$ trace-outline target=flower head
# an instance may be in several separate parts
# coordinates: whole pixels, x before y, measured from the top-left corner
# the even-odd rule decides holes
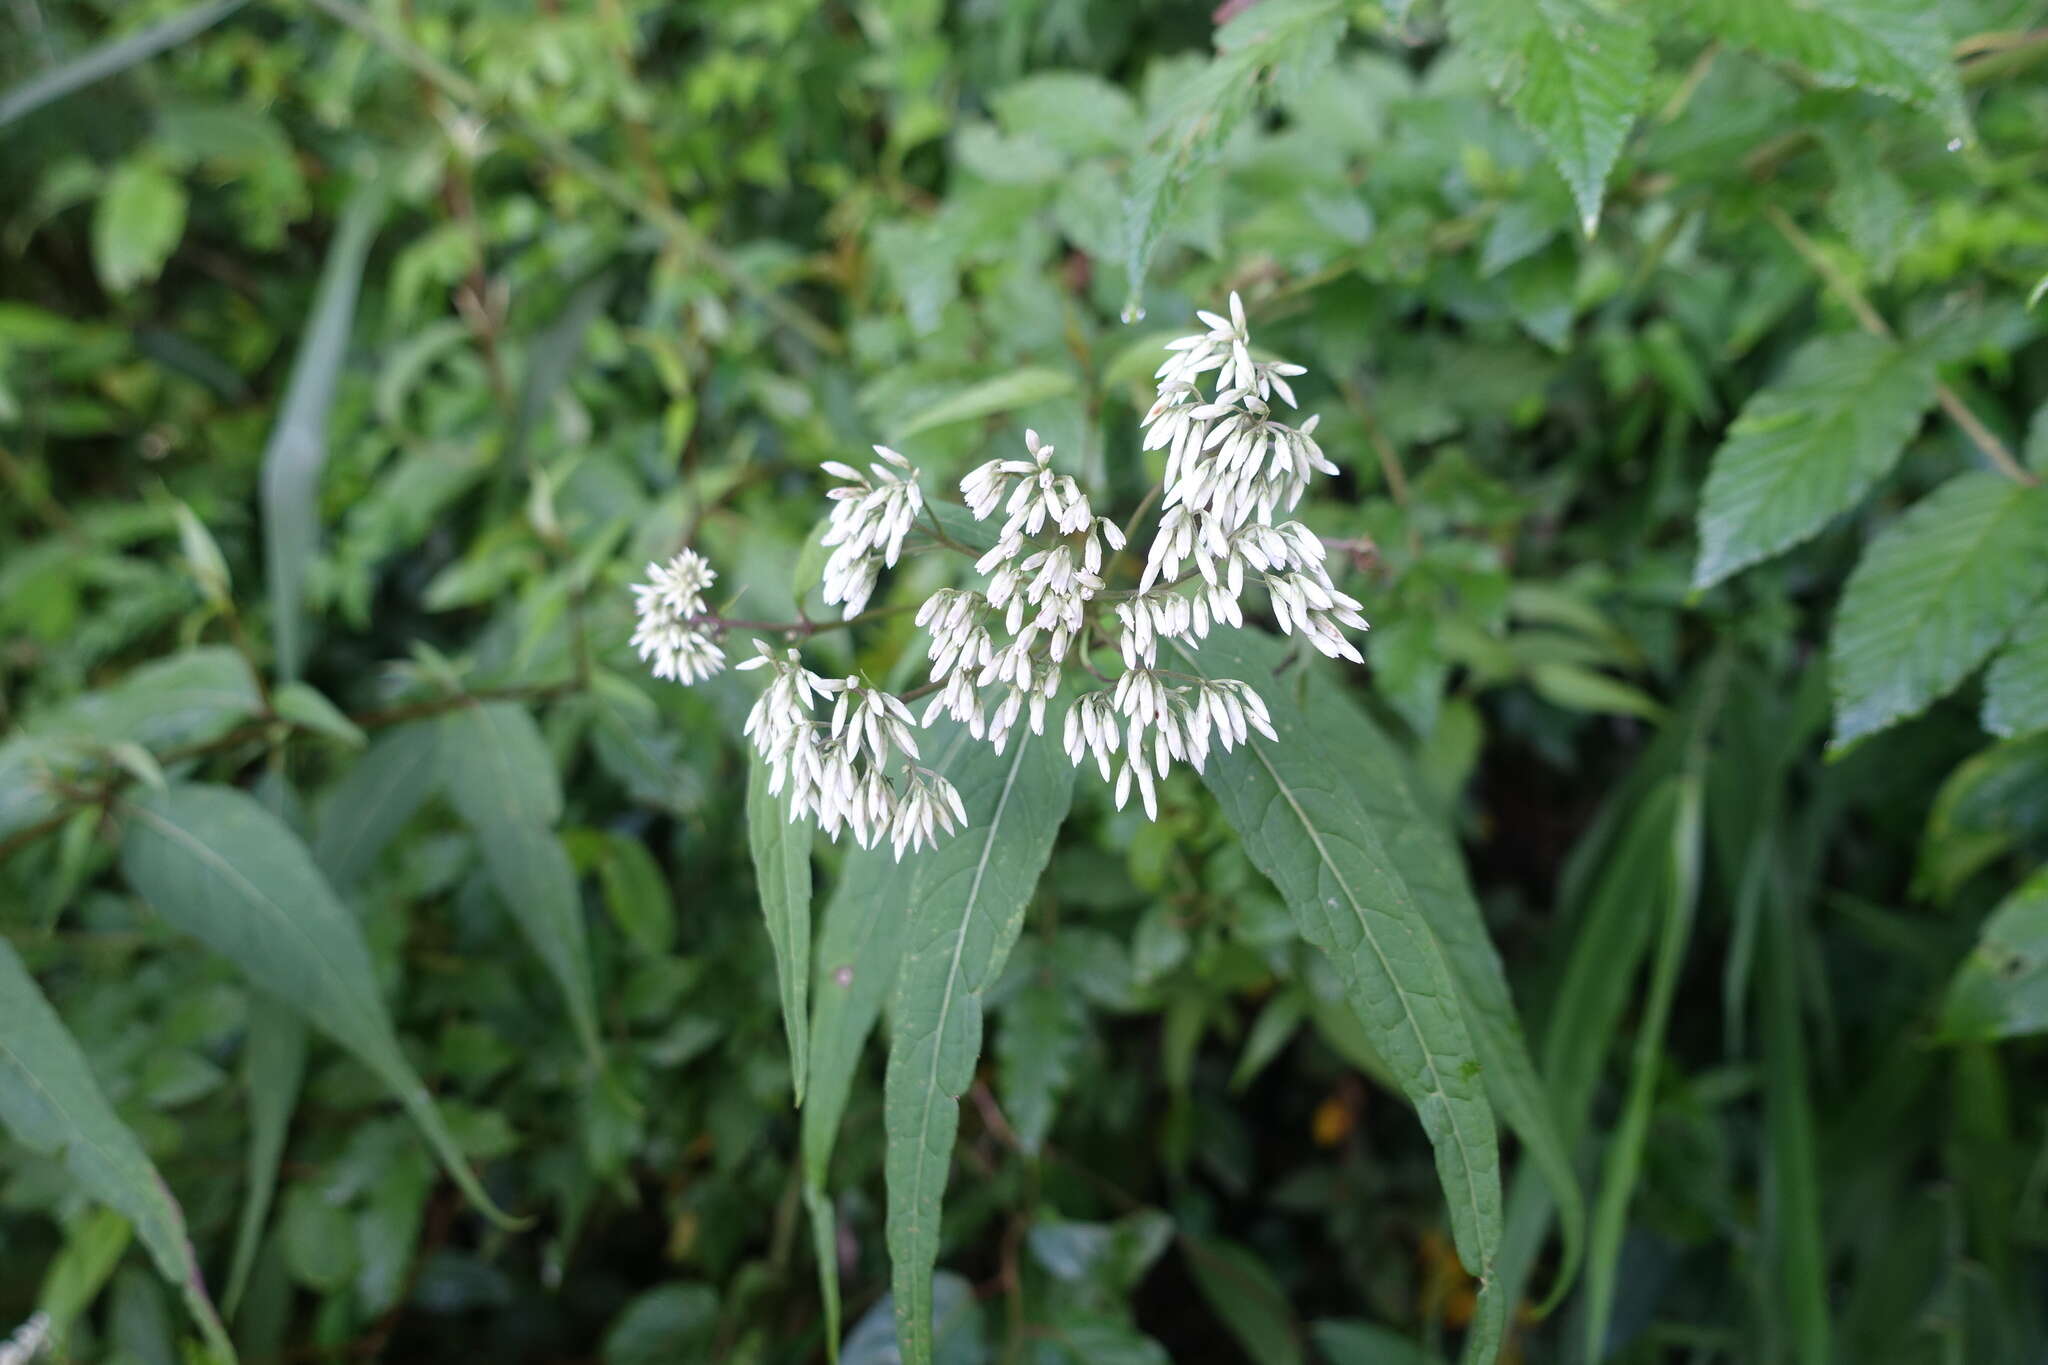
[[[637,625],[630,642],[657,677],[691,685],[723,670],[725,654],[701,619],[707,614],[704,595],[718,575],[700,554],[685,548],[666,564],[648,564],[648,583],[633,585]]]

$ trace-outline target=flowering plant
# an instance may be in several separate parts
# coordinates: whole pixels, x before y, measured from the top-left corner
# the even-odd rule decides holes
[[[965,824],[967,811],[950,780],[920,762],[915,730],[946,714],[1002,755],[1020,721],[1042,735],[1049,706],[1078,673],[1101,685],[1071,697],[1061,744],[1076,767],[1091,757],[1121,809],[1136,791],[1149,818],[1158,818],[1156,783],[1179,762],[1201,771],[1212,743],[1229,752],[1255,731],[1274,737],[1269,711],[1255,688],[1244,679],[1203,677],[1160,666],[1163,643],[1194,649],[1215,630],[1244,628],[1246,589],[1263,586],[1277,626],[1328,656],[1362,661],[1346,631],[1367,628],[1359,603],[1331,582],[1322,540],[1300,521],[1275,519],[1295,509],[1316,474],[1338,473],[1315,439],[1316,415],[1293,426],[1275,408],[1298,406],[1290,382],[1304,367],[1254,356],[1241,297],[1232,292],[1226,314],[1199,312],[1203,329],[1170,342],[1142,428],[1144,449],[1166,451],[1165,471],[1121,529],[1054,460],[1055,448],[1027,430],[1024,456],[989,459],[960,480],[959,493],[974,523],[999,522],[992,545],[978,556],[946,532],[907,457],[879,444],[866,471],[831,460],[823,596],[849,623],[862,622],[882,572],[896,565],[913,530],[923,526],[936,545],[972,558],[972,584],[933,592],[914,618],[928,636],[929,681],[902,698],[857,675],[829,679],[806,668],[799,648],[774,648],[763,635],[808,633],[810,626],[737,621],[708,610],[705,594],[717,577],[704,557],[686,548],[634,588],[639,624],[632,641],[657,677],[693,684],[725,667],[724,636],[753,629],[755,652],[736,667],[771,675],[744,725],[793,821],[812,820],[833,840],[846,829],[863,848],[889,842],[897,858]],[[1156,505],[1160,512],[1141,566],[1131,563],[1130,543]],[[908,703],[927,697],[921,716]]]

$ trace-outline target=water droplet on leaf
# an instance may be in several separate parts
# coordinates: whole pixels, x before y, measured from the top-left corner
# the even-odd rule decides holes
[[[1964,145],[1963,139],[1959,137],[1955,137],[1950,139],[1946,145],[1946,150],[1953,153],[1961,150]]]

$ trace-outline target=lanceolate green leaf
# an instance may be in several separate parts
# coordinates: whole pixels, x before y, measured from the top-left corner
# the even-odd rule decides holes
[[[1701,28],[1721,39],[1800,66],[1824,84],[1887,94],[1935,113],[1956,136],[1969,134],[1950,37],[1943,22],[1941,8],[1921,0],[1830,0],[1824,4],[1789,4],[1771,0],[1695,0],[1679,9]]]
[[[383,190],[373,185],[358,189],[348,202],[325,263],[309,322],[298,349],[281,409],[264,451],[261,486],[266,565],[279,676],[295,680],[307,642],[301,598],[306,567],[319,545],[318,484],[328,453],[326,425],[351,333],[357,295],[370,244],[386,210]]]
[[[378,993],[372,963],[357,922],[336,898],[293,831],[246,795],[231,788],[184,784],[146,794],[125,808],[129,823],[122,850],[122,869],[131,884],[168,923],[200,939],[348,1049],[388,1086],[416,1121],[470,1201],[495,1220],[509,1222],[476,1181],[402,1050]]]
[[[1242,676],[1268,693],[1277,742],[1256,737],[1232,753],[1211,753],[1203,777],[1254,863],[1280,890],[1306,939],[1328,956],[1343,980],[1351,1005],[1418,1113],[1435,1151],[1460,1258],[1481,1282],[1490,1280],[1502,1228],[1499,1154],[1493,1116],[1459,992],[1446,957],[1371,822],[1332,760],[1331,745],[1299,706],[1271,704],[1279,687],[1269,674],[1237,669],[1251,660],[1233,654],[1228,640],[1211,640],[1199,654],[1180,648],[1178,668],[1211,676]],[[1468,1356],[1489,1361],[1498,1345],[1499,1302],[1491,1284],[1482,1290],[1481,1321],[1468,1336]]]
[[[1952,1040],[1986,1040],[2048,1032],[2048,869],[2043,869],[2003,901],[1985,921],[1977,946],[1957,970],[1946,999],[1941,1024],[1943,1035]]]
[[[1653,62],[1648,28],[1634,13],[1598,0],[1451,0],[1447,8],[1455,37],[1471,47],[1490,80],[1522,122],[1546,148],[1574,195],[1583,229],[1590,236],[1597,227],[1604,187],[1647,89]]]
[[[190,7],[146,29],[110,41],[31,78],[0,95],[0,128],[67,94],[134,66],[205,31],[243,6],[246,0],[212,0]]]
[[[983,994],[998,978],[1020,929],[1024,912],[1071,801],[1074,772],[1054,737],[1021,734],[1002,757],[977,748],[946,773],[963,798],[968,818],[960,834],[921,856],[909,928],[897,983],[885,1097],[888,1227],[897,1329],[905,1365],[932,1365],[932,1276],[938,1250],[940,1208],[958,1124],[958,1100],[967,1092],[981,1048]]]
[[[750,757],[746,808],[749,843],[756,875],[757,890],[774,954],[783,1016],[790,1046],[795,1102],[803,1104],[808,1056],[808,1018],[807,1001],[811,952],[811,824],[791,822],[783,799],[767,791],[770,778],[766,764]]]
[[[1691,932],[1699,887],[1702,793],[1697,775],[1679,778],[1665,870],[1653,890],[1661,902],[1662,924],[1651,972],[1649,993],[1638,1028],[1630,1087],[1621,1122],[1608,1145],[1592,1227],[1588,1274],[1586,1359],[1604,1358],[1627,1212],[1643,1160],[1671,1008]]]
[[[179,1207],[133,1134],[122,1124],[96,1084],[87,1061],[9,943],[0,938],[0,1122],[28,1149],[62,1157],[66,1166],[92,1196],[117,1210],[133,1224],[163,1276],[177,1287],[213,1350],[230,1362],[235,1354],[208,1298]]]
[[[1989,473],[1969,473],[1951,480],[1908,511],[1875,539],[1849,578],[1830,639],[1832,681],[1836,702],[1835,746],[1845,745],[1915,714],[1949,692],[1979,666],[2048,588],[2048,487],[2022,485]]]
[[[1796,906],[1780,904],[1766,918],[1766,946],[1760,965],[1761,1035],[1764,1046],[1765,1129],[1765,1263],[1774,1281],[1770,1291],[1776,1300],[1776,1336],[1788,1341],[1793,1365],[1826,1365],[1833,1359],[1827,1293],[1826,1247],[1821,1215],[1813,1090],[1808,1067],[1801,1000]]]
[[[580,895],[574,869],[553,827],[562,814],[562,799],[554,762],[536,723],[526,708],[506,701],[461,706],[437,721],[433,748],[444,791],[476,838],[493,886],[562,990],[579,1038],[594,1061],[600,1054],[596,1004]]]
[[[840,1308],[834,1216],[827,1189],[831,1155],[864,1044],[895,981],[921,880],[937,864],[933,858],[915,855],[898,862],[884,849],[852,849],[842,863],[838,885],[824,912],[817,948],[810,1044],[810,1081],[802,1112],[801,1141],[806,1203],[811,1219],[827,1319],[827,1348],[836,1354],[840,1333]],[[919,743],[935,771],[954,773],[963,753],[978,758],[983,752],[963,726],[942,717]]]
[[[1310,683],[1307,703],[1313,727],[1345,761],[1341,766],[1349,791],[1370,820],[1449,963],[1488,1092],[1547,1185],[1558,1208],[1563,1251],[1549,1299],[1553,1304],[1571,1285],[1582,1251],[1586,1203],[1542,1077],[1533,1063],[1499,955],[1492,944],[1457,847],[1442,823],[1423,812],[1408,764],[1388,737],[1359,709],[1320,677]],[[1251,651],[1252,666],[1279,650]]]
[[[2038,604],[2014,631],[2010,644],[1994,661],[1986,676],[1983,724],[1989,732],[2009,739],[2048,728],[2048,599]]]
[[[1695,587],[1709,587],[1743,568],[1805,540],[1854,503],[1892,466],[1935,399],[1934,369],[1925,358],[1885,340],[1857,333],[1819,338],[1800,348],[1777,383],[1755,395],[1743,408],[1713,458],[1699,513],[1700,554],[1694,574]]]

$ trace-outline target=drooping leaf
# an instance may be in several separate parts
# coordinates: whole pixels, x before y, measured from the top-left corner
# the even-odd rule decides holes
[[[302,596],[305,571],[319,543],[318,485],[328,454],[326,424],[352,329],[356,300],[370,244],[386,210],[382,188],[370,185],[357,189],[348,200],[329,251],[280,409],[262,455],[261,502],[267,576],[279,678],[295,681],[307,644]]]
[[[1818,338],[1799,349],[1778,382],[1758,393],[1744,406],[1715,455],[1702,495],[1698,526],[1701,546],[1693,583],[1702,589],[1810,537],[1833,517],[1849,508],[1892,466],[1936,398],[1933,368],[1924,357],[1879,338],[1856,333]]]
[[[1474,1045],[1454,977],[1439,942],[1306,712],[1268,699],[1278,742],[1256,737],[1229,754],[1212,754],[1202,776],[1251,859],[1288,901],[1302,936],[1327,956],[1345,983],[1347,999],[1416,1111],[1433,1146],[1460,1258],[1484,1287],[1467,1357],[1490,1361],[1499,1343],[1500,1312],[1490,1280],[1502,1227],[1499,1156],[1493,1113],[1482,1082],[1483,1064]],[[1257,673],[1255,658],[1235,653],[1235,639],[1208,640],[1199,654],[1177,647],[1178,668],[1206,676],[1244,678],[1271,692],[1270,675]]]
[[[0,1121],[26,1148],[62,1158],[67,1169],[93,1197],[123,1214],[134,1226],[163,1277],[176,1286],[212,1349],[229,1362],[235,1355],[207,1294],[179,1207],[135,1137],[118,1118],[97,1085],[84,1056],[9,943],[0,938]]]
[[[1386,850],[1437,939],[1450,966],[1489,1095],[1539,1171],[1557,1206],[1562,1232],[1562,1255],[1550,1297],[1552,1303],[1570,1287],[1581,1256],[1585,1215],[1584,1197],[1545,1083],[1532,1060],[1499,953],[1493,945],[1456,844],[1442,823],[1425,812],[1411,769],[1394,744],[1364,712],[1321,677],[1311,680],[1306,703],[1312,726],[1345,761],[1341,766],[1349,791],[1379,833]],[[1279,651],[1247,651],[1251,663],[1267,671],[1240,676],[1268,676]]]
[[[371,958],[356,919],[340,904],[296,834],[251,798],[231,788],[179,783],[163,792],[147,793],[126,807],[130,823],[122,847],[122,868],[129,882],[167,922],[207,944],[354,1054],[394,1093],[432,1144],[450,1174],[473,1203],[496,1221],[508,1222],[473,1176],[421,1081],[404,1055],[377,989]]]
[[[1656,885],[1644,888],[1661,902],[1662,923],[1650,974],[1649,993],[1638,1027],[1630,1084],[1620,1122],[1607,1145],[1590,1234],[1586,1315],[1586,1358],[1604,1358],[1627,1214],[1646,1149],[1670,1013],[1691,932],[1698,896],[1701,853],[1701,792],[1698,778],[1690,774],[1679,779],[1666,868]]]
[[[1849,577],[1830,639],[1831,676],[1836,703],[1836,726],[1831,746],[1838,748],[1922,711],[1974,671],[2048,589],[2048,488],[2018,484],[1986,471],[1961,475],[1940,487],[1879,534]]]
[[[552,826],[562,813],[562,797],[553,758],[530,712],[513,702],[492,702],[461,706],[436,720],[433,749],[444,792],[475,836],[493,887],[561,989],[579,1039],[594,1062],[601,1057],[595,993],[576,871]]]
[[[242,7],[246,0],[210,0],[190,7],[147,28],[111,40],[32,77],[0,95],[0,129],[73,91],[130,68],[205,31]]]
[[[231,1318],[241,1301],[264,1232],[291,1116],[298,1101],[308,1045],[305,1024],[296,1013],[270,996],[259,992],[252,996],[249,1022],[244,1044],[243,1083],[247,1093],[250,1132],[246,1163],[246,1186],[223,1304]]]
[[[1218,1238],[1189,1236],[1182,1240],[1189,1268],[1204,1298],[1235,1337],[1254,1365],[1302,1365],[1305,1359],[1300,1331],[1284,1290],[1252,1253],[1238,1244]]]
[[[2038,604],[2014,630],[2009,644],[1995,659],[1986,676],[1983,722],[1986,731],[2010,739],[2048,728],[2048,600]]]
[[[1825,5],[1783,4],[1767,0],[1697,0],[1679,10],[1704,31],[1723,40],[1802,67],[1824,85],[1884,93],[1936,114],[1954,136],[1970,135],[1949,36],[1939,7],[1912,0],[1830,0]]]
[[[932,1365],[932,1276],[938,1248],[940,1206],[951,1164],[960,1098],[967,1093],[982,1046],[982,995],[999,977],[1071,799],[1074,773],[1054,737],[1015,736],[1008,754],[969,748],[946,772],[965,804],[967,819],[962,830],[936,848],[914,856],[920,864],[892,1013],[893,1028],[885,1087],[887,1226],[897,1327],[905,1365]]]
[[[1125,229],[1125,263],[1128,274],[1127,320],[1143,315],[1139,303],[1149,261],[1188,180],[1216,158],[1231,135],[1257,107],[1269,86],[1285,92],[1302,89],[1331,63],[1347,25],[1341,6],[1333,0],[1265,0],[1240,12],[1216,33],[1217,56],[1193,79],[1178,86],[1148,122],[1143,151],[1131,167]]]
[[[811,824],[791,821],[784,800],[768,791],[770,776],[765,762],[750,758],[747,793],[748,838],[756,877],[756,886],[774,955],[782,1012],[789,1043],[796,1104],[802,1105],[807,1077],[809,1017],[807,1003],[811,958]]]
[[[894,438],[900,440],[939,427],[1008,412],[1072,392],[1078,384],[1070,372],[1042,367],[1025,367],[983,381],[914,414],[893,431]]]
[[[1954,974],[1942,1012],[1941,1031],[1947,1040],[1987,1040],[2048,1032],[2048,868],[2037,872],[2002,902],[1985,920],[1977,945]]]
[[[1632,12],[1595,0],[1453,0],[1446,6],[1454,36],[1472,50],[1489,79],[1521,121],[1550,154],[1574,196],[1583,229],[1589,237],[1597,227],[1606,182],[1646,92],[1653,67],[1649,28]]]

